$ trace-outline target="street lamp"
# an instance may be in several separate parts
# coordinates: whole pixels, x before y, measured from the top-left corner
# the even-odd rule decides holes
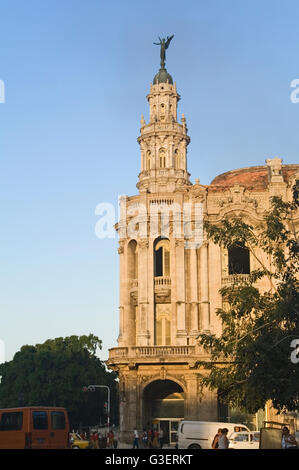
[[[108,403],[107,411],[107,415],[108,433],[110,429],[110,390],[109,386],[103,385],[90,385],[86,387],[82,387],[84,392],[88,391],[93,392],[97,389],[102,388],[106,388],[107,390],[108,399],[107,403]]]

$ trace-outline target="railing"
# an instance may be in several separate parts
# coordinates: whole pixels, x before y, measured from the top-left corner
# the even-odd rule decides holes
[[[244,283],[249,281],[250,274],[234,274],[232,275],[230,275],[222,277],[222,284],[224,285],[239,284]]]
[[[135,351],[135,357],[147,357],[176,356],[187,356],[195,352],[195,346],[154,346],[150,347],[149,346],[145,347],[140,347],[130,348]]]
[[[171,285],[171,278],[167,276],[162,276],[160,277],[155,277],[154,280],[154,285],[157,286],[163,286],[167,285],[167,286]]]
[[[159,204],[166,205],[172,205],[174,203],[174,199],[171,199],[163,197],[164,198],[160,198],[150,199],[149,202],[152,205],[161,205]]]
[[[128,348],[126,347],[121,347],[119,348],[113,348],[109,350],[109,357],[112,358],[123,358],[128,356]]]
[[[122,358],[130,358],[153,357],[159,357],[182,356],[180,357],[189,356],[195,354],[195,346],[139,346],[135,347],[129,347],[113,348],[109,350],[109,359]]]

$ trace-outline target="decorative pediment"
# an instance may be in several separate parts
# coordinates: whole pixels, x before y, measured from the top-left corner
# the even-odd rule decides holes
[[[251,193],[245,190],[245,187],[238,184],[234,184],[233,186],[229,188],[229,194],[228,192],[222,197],[217,200],[219,207],[223,207],[226,205],[247,205],[249,204],[256,208],[258,207],[258,202],[256,198],[251,195]]]
[[[199,179],[195,179],[195,184],[187,188],[189,195],[194,200],[196,201],[194,202],[201,202],[205,201],[207,193],[207,190],[205,186],[201,185]]]

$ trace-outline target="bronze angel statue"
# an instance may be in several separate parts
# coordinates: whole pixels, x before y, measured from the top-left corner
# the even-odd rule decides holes
[[[155,45],[160,45],[161,47],[160,51],[161,63],[161,68],[164,68],[165,66],[165,59],[166,55],[165,52],[167,48],[168,48],[171,41],[174,36],[173,34],[171,37],[167,36],[167,39],[163,38],[161,39],[159,36],[159,43],[156,43],[154,42]]]

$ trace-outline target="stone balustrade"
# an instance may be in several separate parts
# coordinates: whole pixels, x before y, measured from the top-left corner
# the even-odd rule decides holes
[[[161,357],[180,356],[187,356],[194,355],[196,351],[196,346],[189,346],[147,346],[127,347],[113,348],[109,350],[109,355],[110,359],[123,358]]]
[[[171,284],[171,279],[170,277],[162,276],[160,277],[155,277],[154,280],[154,285],[157,286],[170,286]]]
[[[250,274],[233,274],[233,275],[229,275],[225,276],[222,277],[222,285],[227,286],[227,285],[236,284],[241,284],[249,281]]]

